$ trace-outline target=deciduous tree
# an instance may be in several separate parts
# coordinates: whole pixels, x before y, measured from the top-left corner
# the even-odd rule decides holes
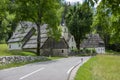
[[[66,16],[66,24],[69,29],[71,34],[75,37],[75,42],[76,40],[77,45],[76,45],[78,49],[80,48],[80,44],[83,39],[85,38],[86,34],[90,32],[91,28],[90,26],[92,23],[92,13],[93,15],[92,10],[88,2],[85,0],[85,1],[82,5],[78,3],[74,4],[76,5],[72,5],[68,8],[68,12]]]
[[[60,20],[58,16],[59,12],[58,14],[58,11],[60,7],[60,5],[59,0],[14,0],[14,2],[13,2],[16,6],[15,13],[16,11],[16,19],[20,21],[31,21],[35,23],[37,27],[37,34],[38,32],[37,39],[37,55],[40,55],[40,41],[41,43],[40,39],[41,41],[40,32],[41,34],[40,30],[40,26],[42,26],[44,24],[48,24],[48,28],[50,29],[51,36],[53,36],[60,32],[58,27],[60,22]],[[60,34],[57,34],[57,36],[60,36]]]

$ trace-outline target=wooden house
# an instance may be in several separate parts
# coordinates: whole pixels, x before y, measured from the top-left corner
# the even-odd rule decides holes
[[[80,47],[81,49],[86,48],[91,48],[95,49],[96,53],[100,53],[98,54],[103,53],[105,53],[105,46],[104,42],[99,35],[100,34],[88,34],[87,37],[87,39],[84,39],[82,43],[81,42]]]
[[[41,41],[40,39],[41,43],[41,54],[44,55],[49,55],[51,51],[51,48],[53,53],[52,54],[57,56],[58,55],[63,56],[61,55],[66,56],[71,52],[72,49],[76,48],[76,43],[73,36],[69,33],[68,28],[65,26],[61,26],[62,31],[62,35],[61,36],[60,41],[57,41],[53,39],[47,35],[48,31],[47,26],[48,28],[47,24],[45,24],[40,27],[41,33]],[[8,40],[9,51],[10,50],[20,50],[31,51],[36,52],[37,44],[37,28],[35,24],[31,22],[23,21],[24,22],[20,22],[13,33],[12,37]]]

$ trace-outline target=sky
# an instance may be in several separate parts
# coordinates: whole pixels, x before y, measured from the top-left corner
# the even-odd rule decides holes
[[[65,0],[65,1],[73,3],[76,2],[80,2],[81,3],[85,0]],[[102,0],[99,0],[97,5],[96,3],[94,7],[96,8],[100,2]]]
[[[84,1],[82,0],[65,0],[68,2],[78,2],[82,3]]]

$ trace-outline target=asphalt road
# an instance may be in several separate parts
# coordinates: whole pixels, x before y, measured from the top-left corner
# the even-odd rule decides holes
[[[86,61],[91,57],[70,57],[68,58],[63,58],[58,60],[50,61],[36,63],[30,64],[20,67],[12,68],[8,69],[0,70],[0,80],[67,80],[68,76],[70,72],[73,68],[75,66],[78,64],[82,65],[85,61]],[[81,58],[83,58],[83,62],[81,62]]]

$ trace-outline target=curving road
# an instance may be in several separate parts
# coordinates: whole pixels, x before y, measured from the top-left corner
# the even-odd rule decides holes
[[[8,69],[0,70],[0,80],[67,80],[69,74],[75,65],[76,66],[77,64],[81,65],[89,59],[91,57],[70,57],[68,58],[63,58],[58,60],[50,61],[35,63],[26,65],[21,67],[13,68]],[[81,62],[81,58],[83,58],[83,62]]]

